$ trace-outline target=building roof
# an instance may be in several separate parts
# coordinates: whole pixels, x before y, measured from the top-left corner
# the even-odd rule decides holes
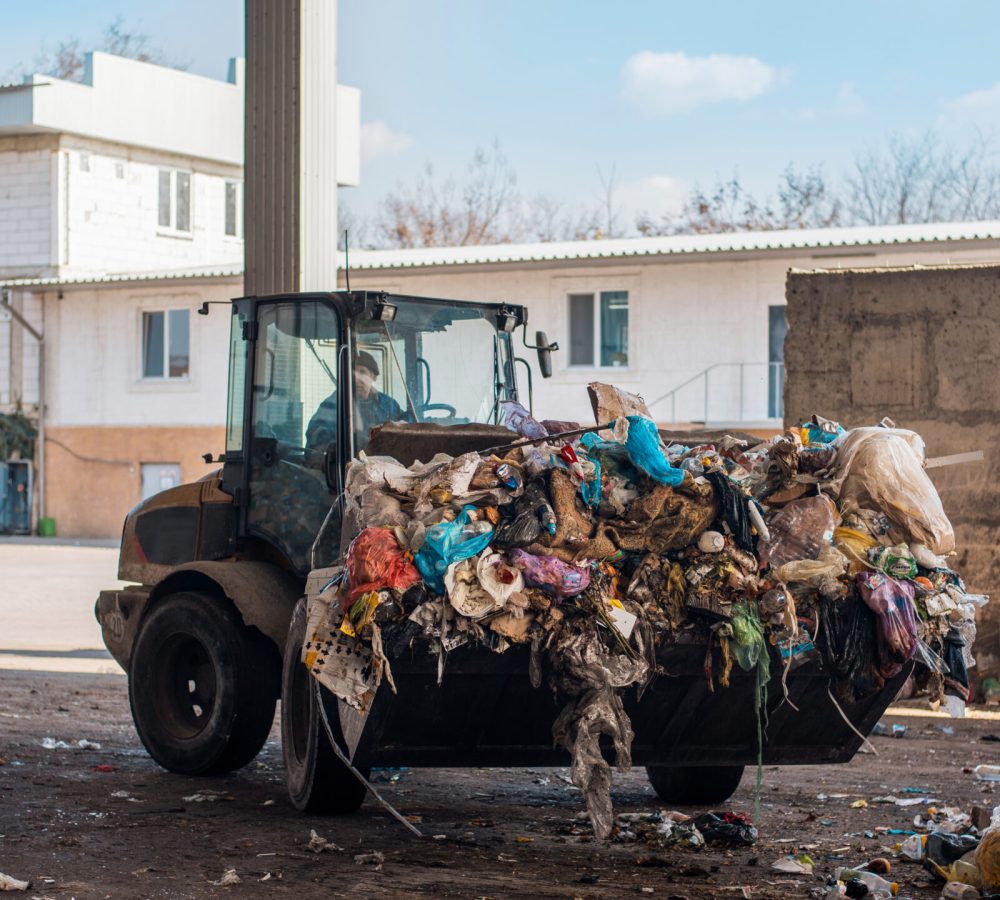
[[[422,248],[395,250],[359,250],[350,252],[351,270],[368,270],[556,261],[625,259],[643,257],[824,249],[901,246],[962,241],[1000,241],[1000,221],[853,227],[688,235],[580,241]]]
[[[125,283],[182,280],[192,280],[243,277],[243,265],[215,265],[182,269],[160,270],[83,275],[70,277],[22,278],[9,279],[0,281],[4,287],[67,287],[97,285],[113,283]]]

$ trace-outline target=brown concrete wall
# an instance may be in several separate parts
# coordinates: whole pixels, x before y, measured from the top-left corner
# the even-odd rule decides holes
[[[982,449],[986,461],[928,470],[956,531],[958,552],[952,561],[971,591],[989,593],[995,598],[981,614],[976,651],[981,676],[1000,672],[1000,373],[1000,265],[789,273],[787,281],[787,316],[789,327],[784,350],[786,371],[785,394],[786,424],[803,421],[812,411],[838,420],[846,427],[876,424],[885,416],[923,436],[930,457]]]
[[[119,538],[126,513],[141,499],[141,463],[180,463],[182,482],[194,481],[211,471],[200,456],[205,453],[219,454],[224,450],[225,431],[223,426],[205,427],[52,427],[47,430],[46,491],[47,514],[55,518],[59,535],[68,537]]]

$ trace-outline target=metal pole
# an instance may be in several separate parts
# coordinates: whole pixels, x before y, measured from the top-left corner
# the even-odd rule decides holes
[[[742,422],[744,419],[744,364],[740,362],[739,367],[739,417],[738,421]]]

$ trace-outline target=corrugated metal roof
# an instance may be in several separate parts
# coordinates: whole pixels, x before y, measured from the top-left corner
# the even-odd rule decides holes
[[[235,266],[214,266],[169,270],[156,270],[88,275],[66,278],[33,278],[11,279],[0,282],[7,287],[55,287],[78,286],[112,283],[193,279],[238,277],[243,275],[243,265]]]
[[[1000,240],[1000,221],[857,227],[692,235],[565,242],[422,248],[398,250],[359,250],[350,252],[351,270],[384,269],[595,259],[603,259],[812,249],[891,246],[955,241]]]

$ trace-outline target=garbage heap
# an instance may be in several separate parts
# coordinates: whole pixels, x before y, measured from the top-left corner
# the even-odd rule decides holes
[[[919,435],[887,425],[845,430],[820,416],[767,442],[730,436],[697,445],[662,441],[653,420],[634,414],[571,436],[554,435],[516,404],[507,412],[513,446],[404,466],[389,457],[362,457],[347,468],[345,534],[352,538],[343,562],[310,597],[310,618],[303,658],[315,676],[345,702],[364,712],[383,679],[392,690],[392,655],[421,646],[436,657],[443,678],[448,654],[467,644],[500,654],[516,643],[529,645],[532,684],[547,683],[566,702],[553,727],[553,738],[572,755],[572,773],[599,838],[612,830],[611,772],[598,747],[602,734],[611,738],[620,770],[629,766],[633,731],[620,698],[627,687],[643,688],[657,673],[658,650],[676,641],[707,642],[720,648],[705,677],[726,688],[734,665],[756,673],[758,708],[772,673],[821,657],[837,699],[849,703],[877,691],[911,659],[919,659],[928,691],[957,710],[968,697],[976,608],[988,598],[970,594],[946,560],[955,548],[954,532],[923,466],[925,449]]]

